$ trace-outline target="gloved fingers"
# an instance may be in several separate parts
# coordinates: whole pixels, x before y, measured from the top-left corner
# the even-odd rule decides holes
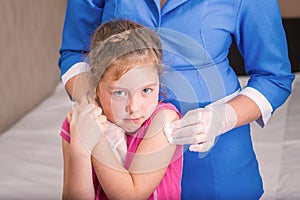
[[[176,121],[172,123],[165,123],[164,131],[167,137],[169,142],[173,144],[202,144],[198,147],[192,147],[192,149],[197,149],[197,151],[208,151],[214,144],[215,138],[221,133],[222,125],[222,120],[218,114],[210,108],[206,108],[202,109],[198,109],[190,111],[180,120]]]
[[[197,134],[195,135],[193,140],[191,144],[199,144],[205,142],[207,139],[207,134],[203,133],[199,134]]]
[[[81,102],[76,103],[73,108],[78,110],[80,113],[84,107],[85,106],[88,104],[87,96],[85,96],[87,95],[83,96],[81,100],[79,101]]]
[[[209,110],[205,109],[205,111],[203,111],[203,115],[201,121],[201,123],[205,125],[205,130],[209,129],[206,127],[211,124],[213,117],[213,113]]]
[[[207,127],[203,125],[204,124],[200,122],[195,124],[192,124],[178,128],[174,127],[173,123],[171,122],[169,122],[165,124],[164,128],[164,132],[167,137],[172,137],[177,138],[194,136],[195,135],[203,132],[206,131]]]
[[[167,138],[168,142],[171,144],[181,145],[190,144],[192,143],[194,139],[194,135],[192,135],[192,136],[180,138],[168,137]]]
[[[191,145],[189,148],[190,151],[193,152],[197,152],[199,157],[199,158],[203,158],[208,155],[208,154],[210,151],[211,150],[205,151],[203,151],[203,144],[198,144],[194,145]]]
[[[199,109],[191,110],[184,115],[182,119],[172,122],[172,127],[175,129],[181,128],[183,127],[192,125],[197,124],[200,122],[201,122],[202,114],[202,108],[197,108]]]
[[[210,141],[205,142],[200,144],[194,144],[189,147],[189,150],[193,152],[207,152],[214,146],[214,142]]]
[[[121,149],[126,150],[127,149],[126,140],[125,135],[122,135],[125,137],[120,137],[116,140],[113,140],[115,141],[111,144],[114,146],[119,149]],[[125,148],[123,147],[126,147],[126,149]]]
[[[194,145],[190,145],[189,150],[193,152],[201,152],[201,151],[203,144],[192,144]]]
[[[170,123],[166,123],[164,130],[167,136],[170,137],[187,137],[198,134],[208,132],[210,125],[212,121],[212,113],[206,109],[199,108],[199,109],[189,111],[182,119]]]
[[[95,107],[96,107],[95,101],[90,97],[92,96],[86,95],[84,96],[83,96],[80,102],[81,103],[76,103],[73,107],[73,109],[76,109],[79,113],[84,114],[90,112],[91,112],[91,110]]]
[[[81,102],[79,103],[77,103],[73,104],[73,106],[72,110],[77,112],[81,115],[85,114],[89,112],[91,112],[91,110],[96,106],[92,104],[90,104],[88,103],[87,98],[88,97],[83,97]]]
[[[106,116],[102,114],[102,109],[99,107],[92,103],[88,103],[88,104],[83,103],[81,104],[80,104],[78,109],[77,110],[77,111],[82,118],[87,118],[87,117],[91,120],[96,120],[99,124],[100,125],[105,122],[107,121],[107,120]]]
[[[202,144],[201,150],[203,150],[200,152],[206,152],[210,151],[213,146],[214,146],[214,142],[210,140],[211,141],[207,141],[203,143]]]
[[[164,132],[169,142],[169,143],[174,144],[182,145],[185,144],[190,144],[193,142],[195,133],[193,132],[195,131],[191,131],[191,126],[180,129],[175,130],[172,128],[172,124],[168,123],[166,123],[164,128]]]
[[[91,95],[87,95],[87,99],[88,103],[95,104],[97,106],[98,106],[97,102],[95,100]]]
[[[203,142],[206,141],[206,135],[204,134],[195,134],[197,135],[193,135],[188,137],[174,138],[176,137],[167,137],[169,143],[174,144],[180,145],[191,144],[198,144]]]
[[[205,108],[203,112],[203,115],[201,120],[201,124],[203,124],[203,126],[201,130],[203,134],[203,139],[201,142],[201,138],[196,138],[197,142],[195,143],[200,143],[210,141],[214,141],[216,136],[217,136],[220,134],[221,130],[221,120],[217,114],[213,111],[209,109]]]
[[[81,105],[94,104],[97,106],[98,106],[97,102],[95,100],[92,95],[86,94],[88,95],[83,96],[81,100],[80,99],[80,103]]]
[[[108,121],[105,124],[106,128],[107,127],[104,132],[104,134],[107,139],[111,144],[112,145],[116,147],[120,144],[125,143],[126,146],[125,132],[122,128]]]
[[[172,123],[166,123],[164,127],[164,132],[168,139],[169,143],[173,144],[177,144],[181,145],[186,144],[191,144],[193,141],[196,133],[195,132],[195,126],[190,126],[184,127],[180,129],[174,129],[174,126],[173,128]]]
[[[77,102],[72,105],[73,109],[75,109],[79,111],[80,112],[84,109],[86,105],[90,104],[94,104],[97,105],[94,99],[89,95],[86,95],[82,97],[80,101],[81,102]]]
[[[117,145],[117,149],[118,149],[125,152],[127,151],[127,146],[126,139],[124,136],[124,140],[121,141],[123,142],[121,142]]]
[[[88,104],[89,103],[88,100],[88,95],[84,95],[80,101],[80,104]]]
[[[185,144],[189,144],[198,143],[203,141],[205,137],[205,135],[203,135],[204,128],[205,128],[202,123],[195,124],[183,127],[175,130],[171,123],[166,123],[164,128],[164,132],[167,137],[168,141],[172,144],[181,144],[179,145]]]
[[[83,105],[85,104],[80,104],[80,106],[79,111],[78,109],[79,114],[84,115],[89,114],[95,110],[95,105],[93,104],[87,104]],[[95,113],[93,113],[94,115],[95,117]]]
[[[124,163],[126,157],[127,151],[127,143],[126,139],[125,132],[122,128],[108,121],[107,121],[102,125],[106,127],[105,128],[104,134],[112,149],[118,160],[119,158],[121,162]]]

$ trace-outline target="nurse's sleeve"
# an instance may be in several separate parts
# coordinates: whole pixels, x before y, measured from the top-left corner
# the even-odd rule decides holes
[[[262,127],[266,124],[274,111],[285,102],[291,92],[294,76],[291,72],[291,68],[288,56],[287,44],[284,30],[282,25],[282,21],[279,9],[278,2],[273,0],[267,0],[263,1],[257,0],[252,0],[248,1],[242,0],[236,23],[235,38],[239,49],[244,58],[245,71],[250,77],[248,84],[240,93],[252,99],[258,106],[261,109],[262,117],[256,121]]]
[[[88,71],[89,69],[88,65],[85,61],[85,53],[89,52],[90,38],[93,32],[100,23],[101,19],[104,1],[100,0],[69,0],[67,6],[64,25],[63,31],[62,42],[60,50],[59,49],[60,57],[58,63],[60,69],[62,82],[63,82],[64,86],[68,80],[74,76],[80,73]]]

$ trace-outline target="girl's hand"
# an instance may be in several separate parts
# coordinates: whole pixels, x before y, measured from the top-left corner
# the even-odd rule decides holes
[[[103,134],[105,127],[104,123],[107,121],[105,116],[102,113],[102,109],[94,104],[94,102],[90,103],[89,99],[87,97],[82,99],[80,103],[75,104],[72,111],[67,116],[70,127],[71,143],[80,143],[84,147],[86,151],[90,154],[97,143]]]
[[[93,182],[92,178],[93,174],[92,159],[91,152],[95,143],[101,140],[102,130],[102,122],[104,123],[106,121],[106,117],[101,114],[101,109],[96,106],[92,101],[88,101],[88,98],[84,98],[80,103],[75,105],[70,113],[66,116],[70,126],[70,141],[69,143],[65,140],[62,141],[63,154],[64,160],[64,176],[63,195],[63,199],[95,199],[95,194]]]

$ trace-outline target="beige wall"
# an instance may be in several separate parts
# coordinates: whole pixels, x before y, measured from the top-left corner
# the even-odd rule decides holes
[[[281,14],[283,18],[300,18],[300,0],[280,0],[278,1],[280,6]]]
[[[0,13],[0,93],[0,133],[11,125],[17,120],[34,107],[51,93],[59,81],[59,71],[57,66],[58,52],[61,40],[61,33],[65,11],[66,0],[1,0]]]

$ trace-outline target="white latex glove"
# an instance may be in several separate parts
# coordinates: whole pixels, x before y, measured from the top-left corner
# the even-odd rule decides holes
[[[237,116],[235,110],[228,104],[220,104],[214,105],[214,104],[204,108],[200,108],[187,112],[183,118],[181,119],[165,125],[164,130],[169,142],[173,144],[192,144],[189,148],[190,151],[201,152],[208,152],[214,145],[219,135],[228,131],[235,127],[237,120]]]
[[[127,147],[127,143],[126,139],[125,132],[122,128],[108,121],[106,122],[105,123],[106,128],[107,127],[104,133],[105,136],[109,143],[110,143],[112,150],[114,153],[117,159],[124,165],[125,157],[126,159]]]
[[[80,103],[81,104],[76,103],[73,108],[70,124],[71,130],[71,134],[75,136],[77,136],[78,135],[82,145],[88,152],[90,154],[95,146],[99,140],[103,135],[104,129],[104,125],[102,124],[107,121],[105,116],[103,115],[102,114],[102,109],[94,104],[94,102],[90,103],[89,102],[88,98],[83,98]],[[77,135],[72,134],[73,131],[77,131]],[[71,136],[71,141],[73,137],[74,136]]]

